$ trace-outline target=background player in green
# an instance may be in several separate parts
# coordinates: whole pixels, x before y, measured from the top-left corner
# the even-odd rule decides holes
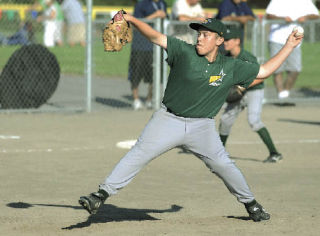
[[[213,118],[219,111],[225,100],[229,90],[234,85],[239,84],[246,88],[251,84],[255,84],[254,78],[266,78],[272,74],[288,56],[291,52],[301,41],[303,36],[297,37],[290,33],[287,43],[277,55],[261,66],[256,63],[251,63],[218,54],[218,47],[224,42],[225,26],[220,21],[211,18],[202,23],[191,23],[190,27],[198,31],[197,44],[192,46],[180,40],[163,34],[153,29],[147,24],[128,14],[124,14],[125,19],[136,27],[150,41],[166,50],[168,55],[167,61],[171,68],[165,93],[162,107],[155,112],[143,131],[134,147],[123,157],[110,174],[99,186],[98,192],[94,192],[87,196],[80,197],[79,202],[90,214],[96,213],[107,197],[114,195],[121,189],[131,182],[141,169],[151,161],[163,153],[175,147],[183,145],[203,161],[210,171],[220,177],[230,192],[236,197],[239,202],[243,203],[251,219],[255,221],[267,220],[271,217],[256,200],[241,172],[230,158],[224,147],[216,130]]]
[[[261,120],[261,116],[264,94],[264,86],[263,82],[247,89],[245,95],[239,100],[231,103],[227,103],[227,106],[221,116],[220,120],[219,131],[221,140],[224,146],[230,133],[232,126],[240,112],[244,110],[245,107],[247,107],[247,112],[248,122],[253,131],[257,132],[262,140],[268,148],[270,156],[263,162],[276,162],[282,159],[282,155],[277,151],[269,133],[267,129]],[[241,43],[240,41],[241,33],[238,29],[233,27],[234,28],[227,29],[225,37],[224,46],[225,50],[228,51],[227,56],[240,59],[246,61],[257,63],[256,57],[247,51],[241,48]]]

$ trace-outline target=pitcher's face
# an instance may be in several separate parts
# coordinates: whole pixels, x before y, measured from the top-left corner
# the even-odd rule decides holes
[[[216,48],[222,44],[224,39],[220,37],[217,33],[204,29],[200,29],[199,28],[198,33],[196,48],[198,54],[201,55],[205,56],[209,54],[215,50]]]

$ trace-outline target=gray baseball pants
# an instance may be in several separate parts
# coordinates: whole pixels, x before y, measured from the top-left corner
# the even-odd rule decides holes
[[[239,102],[228,104],[220,118],[219,131],[220,135],[229,135],[231,131],[231,128],[239,114],[247,106],[247,114],[248,122],[250,126],[253,131],[257,131],[265,126],[261,120],[261,116],[264,94],[264,89],[257,89],[248,91],[245,95]]]
[[[215,127],[215,123],[213,119],[205,118],[187,118],[175,116],[174,114],[167,112],[166,107],[162,106],[159,110],[155,112],[143,131],[137,142],[132,148],[120,161],[115,167],[112,172],[98,188],[105,190],[110,195],[116,194],[118,190],[126,186],[138,174],[141,169],[151,161],[163,153],[177,146],[183,145],[195,154],[199,159],[203,161],[210,171],[222,179],[229,191],[237,198],[239,202],[246,203],[253,201],[254,197],[248,186],[244,177],[233,161],[229,157],[223,146]]]

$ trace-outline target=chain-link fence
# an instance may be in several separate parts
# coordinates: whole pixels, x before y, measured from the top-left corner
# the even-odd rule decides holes
[[[0,39],[1,47],[0,68],[1,72],[0,83],[0,111],[28,111],[39,110],[43,111],[62,110],[88,110],[120,108],[127,109],[135,108],[135,98],[139,98],[141,102],[140,107],[157,109],[160,105],[165,88],[169,71],[166,61],[166,52],[146,41],[135,30],[133,42],[124,46],[120,52],[110,53],[103,52],[102,31],[105,25],[112,17],[115,12],[94,13],[94,17],[87,17],[92,15],[92,1],[88,1],[90,6],[81,6],[81,13],[83,17],[68,15],[64,11],[68,8],[62,4],[70,1],[80,3],[76,0],[57,0],[60,2],[61,12],[65,13],[60,38],[53,34],[54,45],[50,45],[45,39],[47,25],[44,21],[45,7],[38,5],[16,5],[10,8],[0,4]],[[243,30],[244,48],[256,55],[261,64],[269,58],[268,52],[267,41],[269,26],[274,21],[258,20],[248,23]],[[144,20],[157,30],[192,43],[196,42],[196,32],[189,28],[189,22],[169,21],[156,20]],[[316,45],[320,40],[319,21],[309,21],[303,25],[305,29],[305,38],[304,43],[307,49]],[[297,93],[292,93],[293,99],[302,99],[306,98],[319,99],[319,93],[308,88],[307,80],[299,79]],[[275,89],[270,78],[266,88],[266,102],[273,102],[276,98]],[[312,72],[312,68],[306,68],[309,74],[316,76],[316,72]],[[225,22],[227,25],[240,25],[235,22]],[[303,48],[304,57],[311,56]],[[87,43],[83,42],[85,32]],[[38,0],[43,3],[48,1]],[[75,20],[78,24],[72,24]],[[302,72],[301,77],[305,76]]]
[[[109,15],[102,15],[99,20],[99,15],[93,23],[93,71],[93,101],[97,103],[93,106],[114,107],[119,107],[131,109],[133,107],[134,109],[151,108],[160,102],[155,100],[157,96],[159,100],[159,92],[157,87],[161,72],[161,52],[160,48],[153,45],[147,40],[133,27],[133,39],[131,43],[124,46],[121,51],[112,53],[103,52],[103,46],[101,42],[102,38],[102,32],[107,21],[111,19],[112,14]],[[142,20],[158,30],[161,31],[161,22],[150,20]],[[95,84],[99,85],[97,88]]]
[[[294,22],[292,24],[301,25],[304,29],[304,39],[301,45],[301,50],[302,58],[301,63],[302,70],[297,77],[296,84],[290,92],[290,97],[284,101],[291,103],[305,101],[320,101],[320,94],[319,87],[313,82],[317,76],[317,71],[315,68],[316,61],[313,55],[320,54],[320,49],[319,45],[320,37],[320,20],[309,20],[302,23]],[[256,33],[256,42],[253,50],[260,63],[264,63],[271,57],[270,50],[270,33],[272,24],[277,28],[288,25],[288,23],[282,20],[269,20],[265,18],[262,18],[261,22],[259,22]],[[273,78],[267,80],[267,85],[265,95],[265,103],[278,103],[279,101],[276,87],[273,83]],[[289,74],[283,71],[282,76],[283,83],[285,87]],[[300,62],[298,59],[290,60],[294,63],[298,63],[291,66],[298,69]]]
[[[35,0],[34,4],[0,4],[0,69],[1,73],[0,78],[0,112],[7,111],[45,111],[84,110],[86,107],[86,88],[87,86],[85,72],[86,52],[85,41],[86,43],[86,24],[85,11],[83,11],[83,7],[78,0]]]

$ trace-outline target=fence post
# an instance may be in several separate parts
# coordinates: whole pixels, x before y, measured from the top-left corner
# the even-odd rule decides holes
[[[261,46],[260,44],[261,52],[261,58],[259,62],[260,63],[264,63],[266,60],[265,44],[266,42],[266,34],[265,30],[266,24],[267,23],[265,18],[263,16],[261,24]]]
[[[259,45],[259,44],[261,37],[261,24],[260,19],[256,19],[253,24],[252,37],[252,50],[251,48],[253,55],[255,55],[257,57],[259,64],[262,60],[261,59],[261,50],[260,52],[261,45]]]
[[[158,110],[160,107],[161,98],[161,94],[160,89],[161,91],[161,50],[160,46],[154,45],[153,48],[153,105],[154,109]],[[160,32],[161,32],[161,20],[160,18],[156,18],[154,22],[154,29]]]
[[[91,102],[92,94],[92,16],[91,18],[92,12],[92,0],[87,0],[87,23],[86,40],[87,38],[86,47],[86,71],[87,89],[86,108],[86,112],[91,112],[92,106],[92,100]]]
[[[168,66],[166,61],[167,55],[166,51],[164,50],[163,49],[162,66],[162,98],[163,98],[167,83],[168,78],[167,73],[168,75]],[[168,35],[168,30],[169,22],[164,21],[163,30],[163,34]]]
[[[314,21],[310,21],[309,25],[310,33],[310,41],[311,43],[315,43],[316,39],[315,41],[315,23]]]

